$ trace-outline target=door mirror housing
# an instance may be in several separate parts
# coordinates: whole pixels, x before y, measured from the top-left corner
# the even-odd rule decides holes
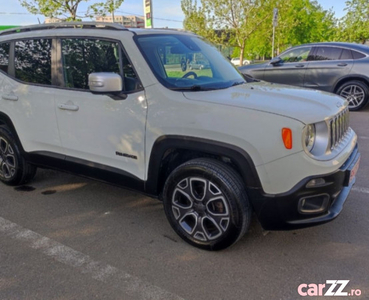
[[[89,76],[89,87],[91,92],[96,93],[114,93],[121,92],[123,88],[123,84],[121,76],[115,73],[100,72],[98,73],[91,73]]]
[[[273,58],[270,62],[270,64],[275,65],[279,64],[283,61],[282,60],[280,57],[277,57]]]

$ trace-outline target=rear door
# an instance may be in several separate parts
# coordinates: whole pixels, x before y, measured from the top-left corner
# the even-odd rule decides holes
[[[353,59],[351,50],[339,47],[329,46],[320,46],[315,48],[306,72],[305,77],[304,87],[317,89],[325,91],[332,92],[339,79],[350,73],[353,66]]]
[[[277,64],[270,64],[265,68],[264,73],[263,80],[276,83],[286,84],[298,86],[304,86],[304,79],[306,70],[309,64],[308,59],[312,47],[305,46],[303,47],[294,48],[290,50],[285,52],[280,56],[281,62]]]
[[[55,81],[52,75],[54,40],[50,38],[36,38],[32,39],[20,39],[7,43],[0,44],[0,52],[3,59],[0,62],[0,110],[10,118],[14,125],[23,147],[25,151],[30,152],[55,153],[62,154],[63,150],[61,144],[55,112],[54,94],[55,86]]]

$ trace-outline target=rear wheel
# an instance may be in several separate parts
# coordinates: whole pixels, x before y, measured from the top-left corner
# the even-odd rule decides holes
[[[9,129],[5,126],[1,126],[0,129],[0,180],[4,183],[8,185],[20,185],[25,183],[31,180],[35,176],[37,168],[35,166],[31,165],[25,161],[21,154],[18,146],[16,142]]]
[[[349,110],[354,111],[360,110],[362,108],[367,104],[369,97],[369,90],[368,86],[364,83],[360,81],[350,81],[345,83],[338,89],[337,94],[345,98],[349,103]]]
[[[214,159],[200,158],[189,161],[183,164],[173,171],[168,178],[165,184],[164,191],[164,207],[166,215],[174,231],[183,239],[190,244],[202,249],[211,250],[220,250],[229,247],[238,241],[246,232],[250,222],[251,216],[251,210],[242,179],[231,167]]]

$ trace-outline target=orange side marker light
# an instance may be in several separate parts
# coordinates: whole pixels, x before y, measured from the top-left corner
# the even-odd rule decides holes
[[[291,150],[293,145],[292,140],[293,142],[292,135],[292,130],[289,128],[282,128],[282,139],[284,144],[287,150],[288,149]]]

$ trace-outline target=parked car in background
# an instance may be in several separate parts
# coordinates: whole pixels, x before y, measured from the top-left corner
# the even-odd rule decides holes
[[[250,76],[254,78],[276,83],[280,83],[316,89],[329,92],[335,93],[347,99],[349,103],[349,110],[359,110],[365,106],[368,102],[369,96],[369,47],[364,45],[358,44],[330,42],[331,43],[320,43],[306,44],[289,49],[265,64],[243,66],[238,69],[247,77]]]
[[[240,62],[240,58],[232,58],[231,61],[232,64],[236,66],[240,66],[241,65]],[[250,60],[244,59],[242,65],[250,65],[251,63],[251,61]]]
[[[204,69],[208,69],[210,67],[208,62],[202,61],[191,61],[189,64],[189,69],[191,70],[196,69],[200,70]]]

